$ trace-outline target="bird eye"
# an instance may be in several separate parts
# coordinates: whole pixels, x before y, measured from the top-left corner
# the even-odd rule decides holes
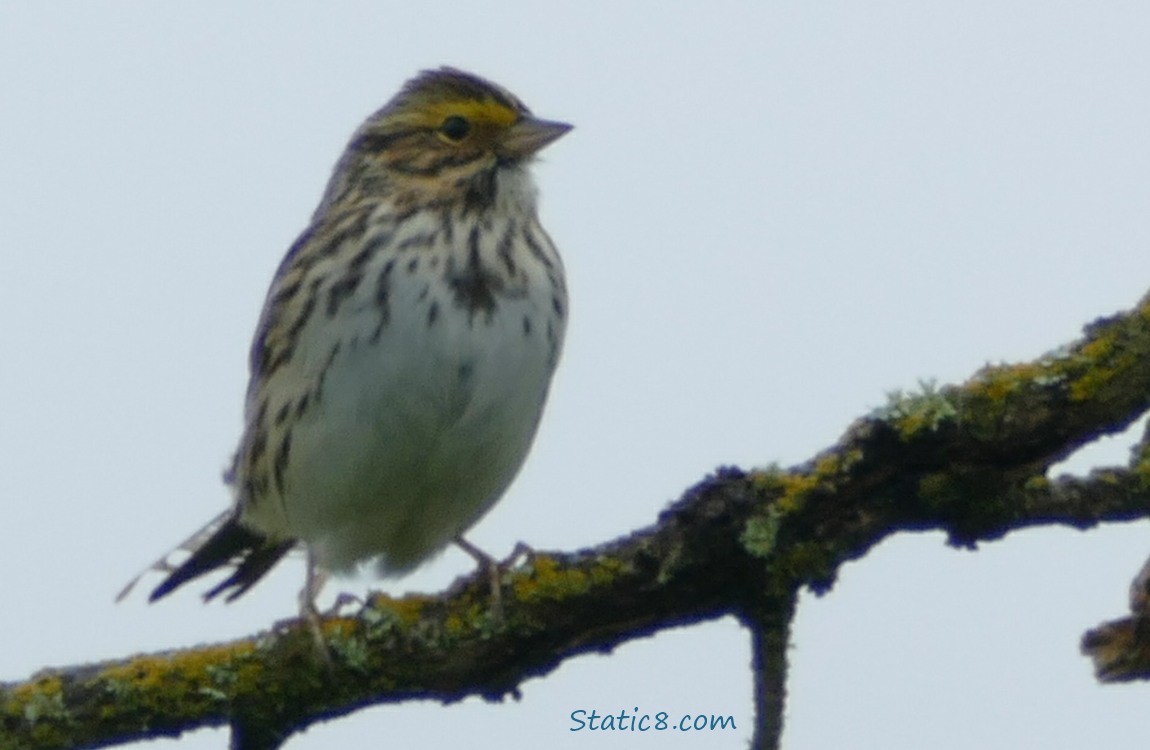
[[[462,116],[454,115],[446,118],[441,124],[438,131],[448,140],[454,142],[462,141],[469,133],[471,129],[471,124],[469,120]]]

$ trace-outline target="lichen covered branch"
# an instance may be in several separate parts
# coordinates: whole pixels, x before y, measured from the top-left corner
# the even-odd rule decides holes
[[[1100,436],[1122,430],[1150,407],[1150,301],[1147,297],[1132,311],[1093,323],[1082,339],[1031,363],[986,367],[964,384],[893,395],[886,407],[857,421],[838,443],[804,464],[790,469],[721,470],[690,489],[648,528],[579,553],[537,553],[502,575],[502,617],[493,616],[486,575],[462,581],[440,596],[373,597],[353,616],[328,618],[322,626],[333,664],[318,659],[306,626],[290,626],[231,643],[139,656],[111,662],[43,671],[21,683],[0,685],[0,750],[104,746],[226,724],[268,746],[309,725],[371,705],[420,698],[452,702],[474,694],[498,701],[576,654],[609,651],[621,643],[667,628],[732,615],[748,624],[758,642],[761,675],[759,710],[781,713],[783,660],[775,659],[786,638],[797,589],[828,589],[842,563],[862,556],[883,538],[905,530],[944,529],[953,544],[970,545],[1038,524],[1063,524],[1081,527],[1150,516],[1150,452],[1142,445],[1127,466],[1096,471],[1086,478],[1046,478],[1049,466]],[[770,748],[779,725],[762,716],[758,743]]]

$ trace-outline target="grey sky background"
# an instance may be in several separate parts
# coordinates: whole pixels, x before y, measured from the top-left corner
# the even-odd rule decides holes
[[[240,637],[294,613],[303,564],[295,559],[238,604],[203,606],[193,590],[156,605],[111,602],[120,585],[229,502],[219,477],[239,435],[247,349],[266,287],[283,252],[303,227],[350,132],[418,69],[451,63],[505,84],[540,115],[577,125],[538,166],[544,222],[564,253],[572,296],[570,338],[533,455],[509,494],[469,537],[496,555],[522,540],[542,550],[593,545],[652,522],[663,505],[718,465],[806,461],[896,389],[964,380],[987,362],[1027,360],[1075,338],[1084,323],[1134,304],[1150,285],[1150,7],[1141,2],[789,3],[344,3],[0,3],[0,321],[0,571],[5,603],[0,622],[0,680],[24,679],[37,669]],[[1076,646],[1083,630],[1125,611],[1127,583],[1150,553],[1150,528],[1145,522],[1088,531],[1036,529],[966,553],[947,548],[940,534],[899,535],[845,569],[830,595],[803,597],[795,630],[786,748],[1143,748],[1148,686],[1098,687]],[[524,684],[520,703],[409,704],[374,709],[310,730],[287,747],[744,747],[752,725],[748,636],[732,620],[698,624],[564,664],[553,676]],[[739,731],[720,735],[571,733],[570,711],[638,708],[643,712],[733,714]],[[438,590],[473,564],[453,550],[413,577],[382,584],[390,592]],[[1125,459],[1127,442],[1113,440],[1072,462],[1073,470]],[[223,748],[226,735],[206,730],[180,739],[180,748]],[[361,592],[378,582],[351,580],[341,588]]]

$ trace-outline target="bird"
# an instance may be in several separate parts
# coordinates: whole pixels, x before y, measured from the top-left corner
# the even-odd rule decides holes
[[[447,66],[420,72],[356,130],[338,161],[311,220],[280,263],[268,290],[250,351],[243,434],[225,478],[233,499],[228,508],[148,569],[167,574],[148,596],[154,602],[193,580],[222,569],[226,576],[202,595],[231,601],[244,594],[292,549],[304,548],[308,561],[300,611],[315,613],[314,599],[326,577],[371,564],[380,577],[405,575],[455,542],[482,562],[491,560],[462,537],[499,500],[521,467],[532,445],[560,356],[569,312],[563,262],[539,218],[531,165],[539,152],[573,129],[566,123],[538,118],[509,90],[469,72]],[[140,576],[119,594],[126,597]]]

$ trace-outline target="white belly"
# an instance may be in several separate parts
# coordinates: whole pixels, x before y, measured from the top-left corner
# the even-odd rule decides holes
[[[244,522],[274,537],[294,537],[306,542],[324,567],[340,571],[373,557],[383,573],[404,572],[438,551],[480,518],[506,489],[523,462],[535,433],[562,337],[563,319],[552,312],[554,294],[543,268],[527,269],[527,287],[499,298],[492,312],[464,310],[443,281],[443,271],[424,262],[415,273],[398,268],[391,284],[386,326],[369,295],[346,302],[333,319],[319,315],[301,331],[295,355],[263,388],[283,397],[269,401],[271,413],[309,391],[317,394],[290,428],[290,457],[269,497],[245,510]]]

